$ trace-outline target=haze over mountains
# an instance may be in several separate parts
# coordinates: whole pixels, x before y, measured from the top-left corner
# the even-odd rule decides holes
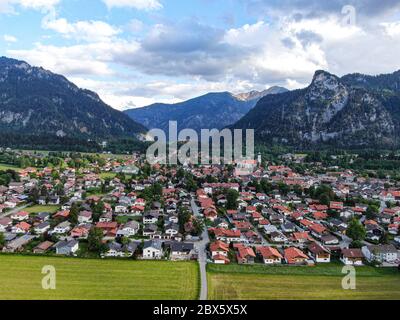
[[[79,88],[64,77],[38,67],[33,67],[23,61],[0,57],[0,132],[22,135],[26,134],[62,137],[70,137],[86,139],[107,139],[117,137],[133,137],[148,130],[145,127],[133,121],[129,117],[105,104],[96,93]]]
[[[189,128],[198,131],[202,129],[220,129],[233,124],[241,118],[256,105],[259,99],[269,94],[275,94],[285,92],[288,90],[281,87],[272,87],[261,92],[255,91],[237,95],[227,92],[211,93],[179,103],[173,104],[155,104],[142,108],[123,111],[134,120],[140,123],[150,129],[158,128],[168,132],[169,121],[177,121],[178,125],[178,130]]]

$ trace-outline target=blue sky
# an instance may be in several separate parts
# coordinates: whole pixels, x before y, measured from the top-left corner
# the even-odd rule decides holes
[[[230,91],[235,93],[264,89],[274,85],[280,85],[292,89],[307,86],[316,70],[323,69],[339,75],[355,72],[374,74],[390,72],[400,69],[398,58],[400,54],[400,31],[399,0],[333,0],[329,1],[311,0],[89,0],[0,0],[0,55],[21,59],[66,76],[78,85],[98,92],[105,101],[117,109],[143,106],[156,102],[176,102],[212,91]]]

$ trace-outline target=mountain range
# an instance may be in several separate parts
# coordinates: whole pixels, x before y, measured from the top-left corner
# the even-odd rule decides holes
[[[25,62],[4,57],[0,57],[0,130],[2,134],[30,135],[62,137],[85,139],[107,139],[119,137],[135,137],[148,130],[143,126],[135,122],[127,116],[104,103],[95,92],[79,88],[64,77],[53,73],[42,68],[34,67]]]
[[[324,71],[316,71],[311,84],[306,88],[269,96],[262,98],[253,109],[230,128],[247,129],[255,129],[256,138],[258,142],[283,144],[301,147],[317,146],[326,144],[341,147],[369,147],[373,146],[384,147],[398,146],[400,141],[400,71],[388,75],[371,76],[359,74],[352,74],[341,77],[341,78]]]
[[[158,128],[168,130],[169,121],[178,121],[178,129],[191,128],[198,131],[202,129],[223,128],[254,129],[257,142],[283,144],[300,148],[317,147],[324,145],[339,147],[400,147],[400,71],[376,76],[372,76],[356,73],[339,77],[324,71],[317,71],[310,85],[306,88],[290,91],[280,87],[273,87],[262,92],[254,91],[235,95],[229,92],[211,93],[176,104],[155,104],[147,107],[120,112],[105,104],[96,93],[78,87],[64,77],[38,67],[34,67],[23,61],[0,57],[0,145],[13,145],[15,137],[24,138],[33,146],[38,137],[43,137],[43,145],[49,144],[53,138],[61,145],[68,139],[70,144],[74,145],[76,141],[97,141],[140,137],[150,128]]]
[[[202,129],[220,129],[233,124],[241,118],[255,106],[259,99],[267,95],[281,93],[288,90],[281,87],[272,87],[263,91],[254,91],[247,93],[235,95],[229,92],[211,93],[182,102],[174,104],[163,104],[159,103],[141,108],[123,111],[134,120],[140,123],[150,129],[157,128],[168,132],[169,121],[177,121],[179,130],[188,128],[193,129],[199,132]]]

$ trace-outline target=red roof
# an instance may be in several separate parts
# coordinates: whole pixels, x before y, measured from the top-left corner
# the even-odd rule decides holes
[[[25,222],[22,222],[18,224],[17,223],[16,227],[24,230],[27,231],[30,229],[31,225]]]
[[[289,264],[291,263],[295,263],[297,259],[308,259],[307,255],[305,255],[300,249],[293,247],[291,247],[284,250],[284,252],[285,258]]]
[[[310,229],[316,233],[321,234],[325,232],[326,230],[327,229],[323,226],[319,224],[314,224],[310,226],[309,225],[309,229]]]
[[[270,247],[260,247],[256,250],[261,254],[264,259],[273,258],[278,258],[283,259],[282,255],[281,255],[277,249]]]
[[[229,252],[229,245],[221,241],[217,241],[215,242],[210,244],[210,250],[211,252],[216,251],[222,251]]]
[[[241,259],[245,259],[249,257],[256,257],[256,256],[252,248],[248,247],[240,247],[238,251],[238,258]]]

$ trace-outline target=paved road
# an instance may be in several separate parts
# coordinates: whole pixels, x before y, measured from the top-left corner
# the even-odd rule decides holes
[[[207,259],[206,246],[210,241],[207,229],[206,227],[201,236],[202,240],[195,243],[195,247],[198,253],[198,260],[200,268],[201,283],[200,294],[200,300],[203,301],[207,300],[208,294],[207,274],[206,271]],[[202,217],[199,211],[199,209],[193,198],[191,204],[194,215],[198,217]]]
[[[27,203],[29,204],[26,204],[22,206],[17,207],[13,209],[10,211],[0,214],[0,218],[2,218],[7,217],[15,213],[17,213],[24,210],[26,208],[32,205],[32,203]]]

